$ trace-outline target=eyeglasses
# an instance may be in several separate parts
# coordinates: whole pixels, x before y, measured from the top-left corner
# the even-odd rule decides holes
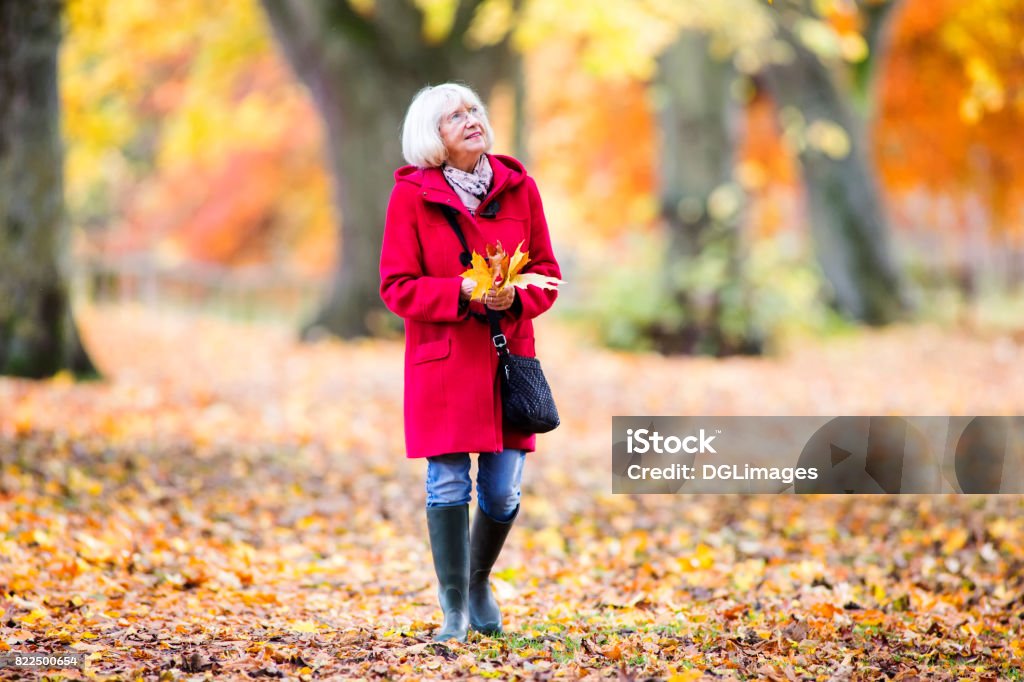
[[[468,115],[471,114],[478,120],[482,118],[482,113],[479,107],[472,105],[462,109],[457,110],[447,115],[443,120],[450,125],[458,125],[462,124],[468,119]]]

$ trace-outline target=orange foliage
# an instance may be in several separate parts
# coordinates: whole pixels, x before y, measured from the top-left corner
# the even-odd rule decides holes
[[[190,0],[176,5],[170,17],[155,1],[137,2],[116,13],[100,0],[77,0],[69,6],[69,35],[65,42],[62,89],[69,146],[69,194],[73,220],[84,206],[92,219],[106,215],[113,224],[100,235],[102,251],[114,256],[155,250],[164,258],[236,265],[259,263],[316,277],[330,271],[336,250],[336,219],[330,191],[330,176],[321,157],[324,145],[320,119],[308,97],[273,46],[270,30],[257,2],[228,3],[216,16],[202,0]],[[146,49],[125,51],[138,35],[147,35]]]
[[[840,35],[856,33],[860,31],[862,23],[857,7],[852,3],[834,2],[829,5],[827,9],[826,19],[830,26]]]
[[[793,189],[800,174],[794,157],[783,143],[777,124],[775,106],[772,100],[764,95],[758,95],[747,108],[740,147],[737,154],[738,164],[737,175],[739,180],[754,200],[748,218],[748,225],[751,232],[756,235],[768,236],[782,230],[787,224],[792,201]]]
[[[584,233],[607,238],[630,226],[649,224],[654,214],[652,199],[655,188],[656,128],[644,83],[622,79],[600,79],[581,69],[578,60],[584,44],[566,41],[546,43],[528,55],[527,66],[530,86],[529,109],[531,120],[539,123],[530,130],[530,147],[533,170],[571,197]]]
[[[531,155],[537,173],[571,197],[581,222],[580,233],[604,239],[638,226],[653,226],[656,213],[658,136],[657,122],[645,84],[626,80],[603,80],[580,69],[577,61],[584,46],[550,42],[529,55],[530,113],[538,125],[531,130]],[[781,141],[773,102],[765,96],[758,96],[747,108],[737,156],[739,181],[759,199],[749,217],[754,234],[772,234],[788,224],[792,206],[792,188],[799,174],[794,158]]]
[[[199,189],[204,196],[191,218],[176,230],[174,237],[186,253],[199,260],[236,263],[267,258],[264,229],[273,210],[272,202],[276,188],[283,180],[281,169],[270,154],[256,151],[242,151],[232,155],[224,166]]]
[[[875,134],[875,151],[884,183],[892,190],[899,191],[923,187],[958,200],[974,196],[990,209],[1002,229],[1012,228],[1012,222],[1006,222],[1024,199],[1018,171],[1024,167],[1024,147],[1008,142],[1018,137],[1024,110],[1007,105],[972,117],[966,104],[973,87],[969,74],[971,54],[954,47],[948,38],[953,31],[982,36],[988,31],[984,25],[970,25],[977,17],[963,17],[963,4],[952,0],[906,3],[895,19],[893,41],[880,82],[879,116]],[[1000,66],[999,76],[1007,84],[1020,83],[1024,75],[1024,53],[1013,54],[982,38],[973,45],[988,45],[986,61]],[[988,20],[998,22],[995,15]]]
[[[164,239],[162,247],[186,259],[235,265],[275,263],[316,276],[328,272],[334,260],[335,238],[328,176],[321,159],[322,138],[319,117],[306,98],[300,98],[280,112],[289,125],[282,127],[279,122],[267,121],[267,127],[278,131],[269,141],[246,148],[229,148],[222,157],[211,160],[203,158],[162,168],[146,182],[145,201],[130,200],[124,209],[133,230],[150,234],[153,240]],[[282,64],[270,57],[256,62],[236,77],[232,97],[241,103],[252,92],[273,92],[287,86],[291,77]],[[174,106],[170,101],[177,88],[164,88],[165,105]]]
[[[874,157],[883,184],[891,195],[923,188],[958,203],[973,195],[992,211],[996,230],[1014,231],[1013,217],[1024,199],[1019,169],[1024,169],[1024,146],[1006,143],[1017,136],[1024,111],[1024,52],[1020,48],[1020,22],[1012,23],[1014,16],[1024,16],[1024,4],[1019,0],[989,0],[1002,6],[1002,12],[986,14],[952,0],[904,2],[893,18],[892,41],[881,66],[872,142]],[[632,226],[653,224],[658,146],[657,122],[644,84],[626,80],[601,80],[581,67],[584,42],[561,41],[541,45],[528,55],[532,154],[536,171],[570,197],[584,233],[602,238],[621,233]],[[773,103],[760,95],[748,107],[738,158],[738,179],[755,199],[748,219],[754,234],[771,234],[792,222],[799,170],[793,154],[781,141]],[[984,110],[976,122],[963,117],[964,103],[977,87],[969,73],[975,56],[995,71],[1005,92],[1006,106]],[[861,17],[848,6],[835,5],[827,20],[843,36],[860,30]]]

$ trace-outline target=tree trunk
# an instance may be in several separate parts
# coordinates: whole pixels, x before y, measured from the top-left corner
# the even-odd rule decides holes
[[[65,368],[80,376],[95,376],[95,370],[80,343],[70,308],[67,278],[67,234],[63,198],[63,157],[59,126],[59,104],[57,84],[57,54],[61,37],[61,0],[0,0],[0,374],[42,379]]]
[[[326,302],[304,330],[306,338],[322,329],[347,338],[378,333],[390,317],[379,298],[379,256],[388,197],[394,184],[393,170],[404,163],[400,151],[401,122],[414,94],[424,85],[456,80],[466,82],[486,100],[499,79],[508,76],[512,62],[508,43],[472,50],[463,40],[478,1],[460,3],[450,35],[436,43],[426,44],[422,34],[422,15],[408,0],[377,0],[372,16],[363,16],[342,0],[262,0],[284,54],[310,92],[324,122],[329,165],[333,174],[335,200],[340,214],[339,237],[341,255]]]
[[[858,5],[863,22],[862,34],[868,49],[867,57],[852,66],[853,101],[860,118],[865,124],[865,130],[870,130],[870,122],[874,114],[875,94],[879,65],[883,62],[890,40],[893,12],[899,4],[899,0],[886,0],[870,2],[859,0]]]
[[[743,193],[732,177],[740,124],[740,107],[730,92],[736,73],[730,61],[716,61],[709,56],[709,36],[695,31],[686,31],[659,59],[658,85],[664,96],[660,114],[661,146],[660,207],[670,234],[664,269],[667,287],[677,308],[648,331],[661,351],[675,353],[704,353],[722,355],[743,352],[761,352],[761,339],[748,324],[742,329],[724,327],[723,318],[750,320],[752,316],[737,312],[735,306],[746,306],[739,233]],[[697,263],[707,259],[716,259],[724,274],[720,282],[680,282],[680,276]],[[715,204],[711,201],[714,193],[720,198]]]
[[[770,65],[762,74],[780,112],[795,111],[800,115],[783,121],[800,141],[798,153],[816,251],[825,276],[832,286],[834,306],[845,316],[872,324],[884,324],[896,320],[907,307],[889,243],[889,230],[880,193],[869,158],[865,127],[853,114],[848,94],[840,90],[827,66],[796,38],[785,22],[780,22],[779,33],[791,50],[792,60]],[[825,149],[813,143],[805,134],[815,125],[837,125],[844,131],[849,144]],[[882,27],[875,24],[876,35],[882,35]]]

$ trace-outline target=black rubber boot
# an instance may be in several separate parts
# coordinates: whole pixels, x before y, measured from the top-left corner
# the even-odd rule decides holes
[[[442,629],[433,637],[436,642],[454,639],[465,643],[469,626],[468,611],[469,549],[469,504],[459,506],[426,508],[431,551],[439,585],[438,596],[444,616]]]
[[[471,626],[474,630],[490,635],[502,633],[502,619],[500,610],[489,583],[490,572],[501,551],[506,538],[521,508],[517,506],[513,516],[506,522],[496,521],[488,516],[478,507],[473,524],[470,547],[469,612]]]

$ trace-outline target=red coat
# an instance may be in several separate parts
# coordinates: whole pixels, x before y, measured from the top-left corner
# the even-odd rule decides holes
[[[483,306],[475,301],[460,313],[459,302],[463,268],[459,258],[463,248],[440,208],[446,205],[459,210],[459,223],[471,250],[484,255],[486,246],[499,240],[510,255],[521,240],[531,259],[525,270],[560,278],[560,269],[554,257],[538,188],[518,161],[508,156],[488,155],[494,175],[491,191],[472,217],[439,169],[404,166],[395,172],[396,182],[388,206],[380,264],[380,294],[388,309],[405,319],[404,416],[407,458],[420,458],[456,452],[496,452],[510,447],[534,452],[536,435],[503,428],[499,385],[496,381],[497,359],[487,324],[470,316],[469,311],[483,312]],[[501,324],[511,353],[535,357],[535,346],[532,319],[552,306],[558,292],[531,287],[516,290],[516,303],[506,312]],[[479,217],[496,200],[499,210],[494,218]]]

